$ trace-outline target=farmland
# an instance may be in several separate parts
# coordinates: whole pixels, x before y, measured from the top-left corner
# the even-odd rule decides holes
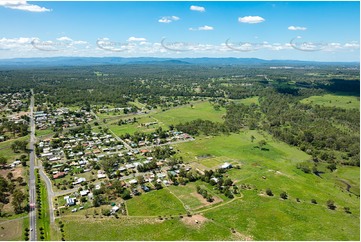
[[[327,80],[327,75],[304,75],[308,70],[272,70],[266,67],[243,70],[230,65],[222,75],[219,70],[206,67],[189,67],[191,71],[173,66],[168,69],[180,75],[170,76],[171,82],[162,77],[162,67],[154,67],[154,73],[146,66],[136,74],[147,78],[134,78],[134,69],[126,66],[119,67],[127,81],[120,80],[119,69],[112,66],[99,67],[107,76],[84,72],[70,68],[66,70],[66,77],[62,77],[59,70],[38,70],[37,76],[46,76],[48,86],[37,85],[35,104],[36,143],[35,148],[37,166],[48,178],[41,177],[53,187],[49,191],[41,180],[37,217],[37,237],[45,240],[359,240],[360,193],[359,146],[359,95],[352,91],[332,92],[336,85],[357,86],[356,77],[358,73],[345,69],[347,80]],[[11,117],[5,115],[9,120],[4,121],[4,136],[0,146],[0,155],[3,159],[1,174],[2,182],[26,191],[27,187],[19,176],[27,177],[27,148],[23,147],[15,153],[16,141],[29,141],[29,135],[10,122]],[[7,184],[2,191],[1,215],[9,217],[1,221],[6,231],[13,225],[17,233],[2,231],[2,239],[19,240],[25,238],[29,224],[26,219],[17,219],[26,214],[27,200],[21,200],[21,204],[13,203]],[[69,75],[79,76],[79,80],[68,81]],[[329,72],[333,72],[333,68],[323,67]],[[50,215],[54,215],[55,221],[50,220]],[[53,204],[47,204],[48,197]],[[321,78],[315,83],[314,78]]]

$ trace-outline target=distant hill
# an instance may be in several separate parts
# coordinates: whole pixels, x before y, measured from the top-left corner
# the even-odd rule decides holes
[[[287,60],[266,60],[255,58],[180,58],[166,58],[144,57],[125,58],[121,57],[50,57],[48,58],[24,58],[4,59],[0,59],[0,67],[11,67],[15,68],[28,67],[41,67],[64,66],[79,66],[102,65],[116,65],[123,64],[121,65],[134,64],[147,64],[176,65],[243,65],[258,66],[262,65],[273,66],[303,66],[330,65],[353,66],[359,66],[360,62],[323,62],[309,61]]]

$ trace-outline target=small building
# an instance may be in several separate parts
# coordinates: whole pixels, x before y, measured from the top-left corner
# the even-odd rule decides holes
[[[231,164],[227,162],[223,164],[223,166],[222,164],[220,168],[224,169],[228,169],[232,168],[232,164]]]
[[[100,179],[106,178],[106,175],[104,174],[97,174],[97,178]]]
[[[137,184],[139,182],[135,179],[133,179],[129,181],[129,184]]]
[[[57,174],[53,175],[53,179],[56,179],[64,177],[66,174],[65,172],[58,172]]]
[[[75,199],[76,198],[72,198],[68,197],[64,200],[66,200],[66,205],[69,206],[74,206],[76,204]]]
[[[119,207],[117,206],[113,206],[111,209],[111,213],[116,213],[119,209]]]
[[[80,195],[83,196],[84,196],[88,195],[89,191],[90,190],[82,190],[81,192],[80,190]]]

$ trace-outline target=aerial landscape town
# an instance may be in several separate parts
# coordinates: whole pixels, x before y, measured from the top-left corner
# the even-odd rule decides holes
[[[112,2],[0,1],[0,15],[17,23],[12,27],[0,25],[0,129],[0,241],[180,241],[252,240],[273,241],[360,241],[360,95],[359,2],[141,2]],[[310,39],[331,36],[323,27],[331,20],[336,31],[345,32],[337,39],[308,42],[296,36],[302,34]],[[260,41],[271,27],[261,27],[270,23],[289,42],[282,44],[282,40]],[[125,32],[114,34],[115,20],[134,20],[127,28],[118,22]],[[316,15],[325,10],[349,17],[336,20]],[[309,8],[311,18],[305,21],[297,9]],[[201,42],[218,37],[222,44]],[[286,20],[281,14],[288,11],[295,15]],[[235,30],[251,34],[231,35]],[[234,42],[238,38],[253,38],[243,42]],[[80,10],[86,23],[76,17]],[[89,33],[88,26],[93,26],[95,33]],[[196,20],[203,21],[197,28]]]

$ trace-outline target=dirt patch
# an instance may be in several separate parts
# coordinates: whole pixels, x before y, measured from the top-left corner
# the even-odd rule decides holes
[[[198,214],[190,217],[186,216],[181,219],[182,222],[186,225],[191,226],[197,228],[201,227],[208,219],[199,214]]]
[[[18,168],[8,169],[1,169],[0,171],[0,175],[4,177],[5,178],[6,178],[8,173],[12,172],[13,176],[12,180],[13,179],[15,179],[21,176],[22,176],[22,168],[20,167],[16,167]]]

